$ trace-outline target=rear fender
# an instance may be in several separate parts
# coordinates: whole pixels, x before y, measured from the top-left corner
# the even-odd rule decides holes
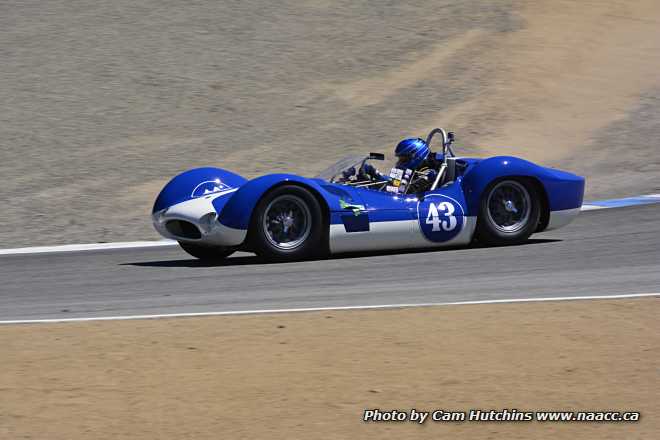
[[[548,207],[550,211],[556,211],[579,208],[582,204],[584,189],[584,178],[573,174],[558,170],[544,167],[519,158],[508,156],[499,156],[480,161],[467,171],[462,181],[462,185],[466,200],[469,214],[474,216],[478,215],[482,194],[492,182],[499,179],[520,177],[534,179],[541,184],[547,198]]]

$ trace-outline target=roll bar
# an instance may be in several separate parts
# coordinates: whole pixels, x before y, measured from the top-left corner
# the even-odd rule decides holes
[[[455,137],[453,132],[447,132],[442,128],[435,128],[429,133],[426,139],[426,142],[429,147],[429,149],[434,135],[440,133],[442,136],[442,151],[444,156],[446,157],[448,152],[451,157],[456,157],[450,145],[455,141]]]
[[[440,167],[438,174],[430,189],[431,190],[435,190],[443,178],[447,168],[447,160],[448,156],[455,157],[455,155],[450,145],[455,141],[455,137],[453,132],[447,132],[441,128],[436,128],[431,131],[427,137],[426,142],[430,149],[431,142],[434,135],[440,133],[442,136],[442,144],[443,162]]]

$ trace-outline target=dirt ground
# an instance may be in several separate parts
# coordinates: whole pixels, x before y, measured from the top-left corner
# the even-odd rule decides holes
[[[647,299],[459,306],[371,311],[339,311],[274,315],[11,326],[0,326],[1,359],[0,380],[0,439],[64,439],[230,439],[462,438],[469,439],[510,438],[599,439],[650,439],[660,437],[659,402],[660,332],[658,326],[660,298]],[[482,423],[368,424],[361,421],[365,408],[436,410],[500,409],[541,410],[607,410],[642,411],[639,423]]]
[[[75,242],[111,241],[156,238],[148,217],[156,193],[169,178],[184,169],[205,165],[223,166],[250,177],[269,172],[288,171],[311,175],[345,155],[372,150],[390,152],[398,139],[423,134],[438,124],[456,130],[461,155],[511,153],[586,175],[588,198],[660,192],[660,116],[660,5],[657,1],[483,0],[423,0],[412,2],[293,0],[198,1],[185,3],[156,0],[97,2],[86,0],[0,2],[0,201],[0,247]]]

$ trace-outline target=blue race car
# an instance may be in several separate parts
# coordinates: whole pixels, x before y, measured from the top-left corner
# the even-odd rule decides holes
[[[271,174],[248,180],[227,170],[216,168],[196,168],[174,177],[162,190],[155,201],[152,217],[155,228],[164,237],[176,240],[186,252],[197,258],[212,260],[223,259],[238,250],[253,252],[269,260],[288,261],[347,252],[466,246],[474,241],[491,245],[505,245],[525,242],[533,233],[562,227],[578,216],[583,199],[585,179],[557,169],[543,167],[516,157],[501,156],[484,159],[456,157],[452,149],[454,134],[435,128],[426,138],[401,141],[395,152],[399,160],[389,174],[380,174],[369,161],[385,159],[383,154],[344,158],[313,179],[290,174]],[[441,151],[431,152],[431,142],[437,134],[441,139]]]

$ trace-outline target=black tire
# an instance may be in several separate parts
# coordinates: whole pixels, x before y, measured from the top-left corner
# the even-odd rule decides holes
[[[503,179],[491,183],[483,193],[478,216],[475,238],[478,242],[490,245],[506,245],[519,244],[527,240],[536,230],[540,221],[541,205],[536,187],[532,182],[522,179]],[[504,194],[509,194],[509,197],[500,197]]]
[[[253,213],[249,230],[248,240],[254,252],[264,259],[275,261],[289,261],[306,259],[323,255],[324,251],[323,240],[324,224],[321,206],[318,201],[310,191],[297,185],[283,185],[268,192],[258,203]],[[286,222],[291,222],[285,229]],[[290,208],[290,213],[285,212]]]
[[[192,256],[201,260],[210,262],[222,260],[234,253],[236,249],[219,246],[205,246],[197,244],[184,242],[179,242],[179,244],[183,250]]]

